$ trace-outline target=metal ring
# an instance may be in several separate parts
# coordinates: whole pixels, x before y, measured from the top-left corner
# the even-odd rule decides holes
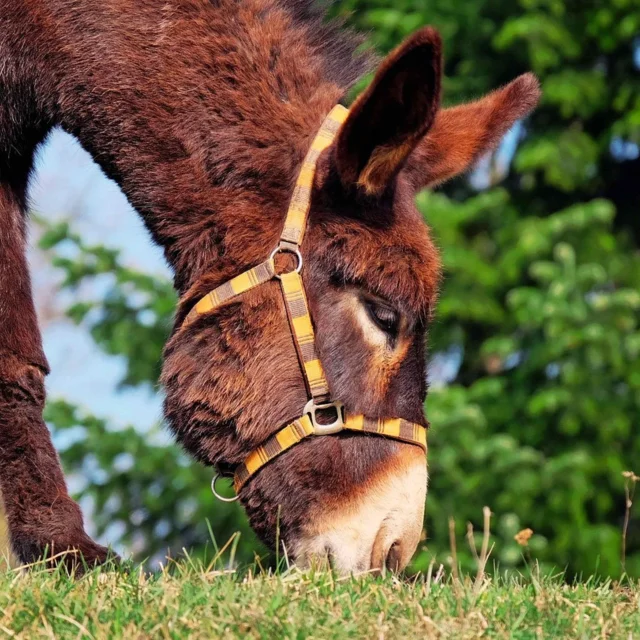
[[[225,477],[221,473],[216,473],[213,478],[211,484],[211,489],[214,496],[219,500],[226,503],[231,503],[236,501],[239,499],[239,495],[236,494],[234,497],[230,498],[225,497],[219,494],[216,489],[216,484],[218,480]]]
[[[303,265],[303,259],[300,251],[298,247],[294,248],[284,245],[281,243],[270,253],[270,260],[273,260],[275,258],[276,254],[280,252],[294,254],[297,258],[297,264],[296,268],[292,271],[286,273],[300,273]],[[276,273],[274,274],[277,279],[281,279],[282,274]]]

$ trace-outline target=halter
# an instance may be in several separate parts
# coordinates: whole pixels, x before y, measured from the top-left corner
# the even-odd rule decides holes
[[[288,319],[309,398],[301,416],[275,433],[249,455],[236,469],[234,475],[234,487],[237,495],[248,479],[269,462],[307,437],[336,434],[344,430],[379,435],[420,446],[426,454],[426,427],[398,418],[374,419],[359,415],[346,415],[342,404],[331,400],[330,391],[316,349],[314,332],[301,275],[303,261],[300,249],[310,208],[312,187],[318,158],[321,152],[330,146],[349,111],[344,107],[337,104],[326,117],[304,160],[296,183],[279,243],[267,260],[214,289],[200,299],[185,318],[183,326],[190,324],[198,317],[219,307],[239,295],[275,278],[280,281]],[[297,261],[295,269],[285,273],[276,273],[275,258],[280,253],[293,254]],[[330,410],[335,417],[329,424],[318,422],[319,413],[325,416]],[[211,484],[216,495],[215,487],[216,476]]]

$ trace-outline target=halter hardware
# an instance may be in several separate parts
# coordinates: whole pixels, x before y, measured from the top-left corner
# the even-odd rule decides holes
[[[275,258],[278,253],[288,253],[296,256],[297,260],[297,264],[293,271],[298,274],[301,272],[303,264],[303,259],[299,247],[295,245],[281,241],[271,253],[269,259],[275,263]],[[275,272],[274,277],[280,280],[282,274]]]
[[[374,419],[361,415],[347,415],[341,402],[331,401],[329,388],[315,345],[315,336],[301,275],[303,260],[300,248],[306,226],[317,160],[321,152],[330,146],[349,111],[337,104],[326,117],[305,158],[291,199],[280,241],[267,260],[214,289],[198,301],[185,318],[182,327],[189,325],[199,316],[215,309],[239,295],[275,278],[280,281],[289,324],[309,398],[300,417],[276,432],[247,456],[244,462],[238,465],[233,476],[236,495],[233,499],[220,496],[216,489],[216,482],[223,476],[217,473],[212,480],[212,491],[217,498],[225,502],[234,502],[247,480],[266,464],[307,437],[333,435],[345,430],[369,434],[375,434],[416,445],[427,451],[426,427],[397,418]],[[280,252],[296,255],[297,263],[295,269],[280,273],[276,272],[275,259]],[[333,419],[325,424],[322,420],[328,412],[334,412]]]
[[[303,410],[303,414],[309,416],[314,430],[314,435],[330,435],[338,433],[345,429],[344,410],[343,404],[339,402],[328,402],[319,404],[315,404],[314,399],[310,399]],[[335,417],[333,421],[325,424],[317,421],[317,412],[320,411],[324,412],[332,409],[335,413]]]
[[[216,487],[218,480],[229,477],[224,475],[220,473],[215,473],[212,479],[211,484],[211,490],[213,494],[216,498],[222,502],[229,503],[236,502],[239,498],[239,494],[236,493],[233,497],[226,497],[222,495],[217,491]]]

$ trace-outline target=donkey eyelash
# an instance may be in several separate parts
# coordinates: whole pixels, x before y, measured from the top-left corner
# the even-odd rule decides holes
[[[363,303],[371,319],[380,329],[393,338],[397,337],[399,331],[400,319],[400,313],[387,304],[377,301],[371,299],[365,298]]]
[[[365,309],[370,320],[394,341],[400,333],[401,325],[403,330],[412,331],[417,325],[416,319],[411,312],[406,310],[400,311],[384,298],[377,293],[366,290],[362,281],[352,279],[342,272],[335,270],[330,277],[330,284],[341,289],[351,289],[357,291],[361,304]]]

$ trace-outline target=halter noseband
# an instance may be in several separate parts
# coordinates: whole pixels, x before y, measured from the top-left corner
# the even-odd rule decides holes
[[[317,160],[321,152],[330,146],[349,111],[345,107],[337,104],[326,117],[305,158],[296,183],[279,243],[267,260],[214,289],[201,298],[185,318],[183,326],[190,324],[199,316],[219,307],[229,300],[274,278],[280,281],[288,319],[309,397],[302,416],[278,431],[251,453],[236,469],[234,475],[234,487],[237,494],[250,477],[270,461],[308,436],[335,434],[344,430],[380,435],[420,446],[426,454],[426,427],[399,418],[373,419],[360,415],[346,415],[341,403],[331,401],[329,388],[316,349],[314,332],[301,276],[303,262],[300,250],[311,202],[311,195]],[[277,253],[293,253],[298,260],[294,271],[278,274],[274,262]],[[335,419],[327,425],[317,420],[317,412],[335,411]]]

